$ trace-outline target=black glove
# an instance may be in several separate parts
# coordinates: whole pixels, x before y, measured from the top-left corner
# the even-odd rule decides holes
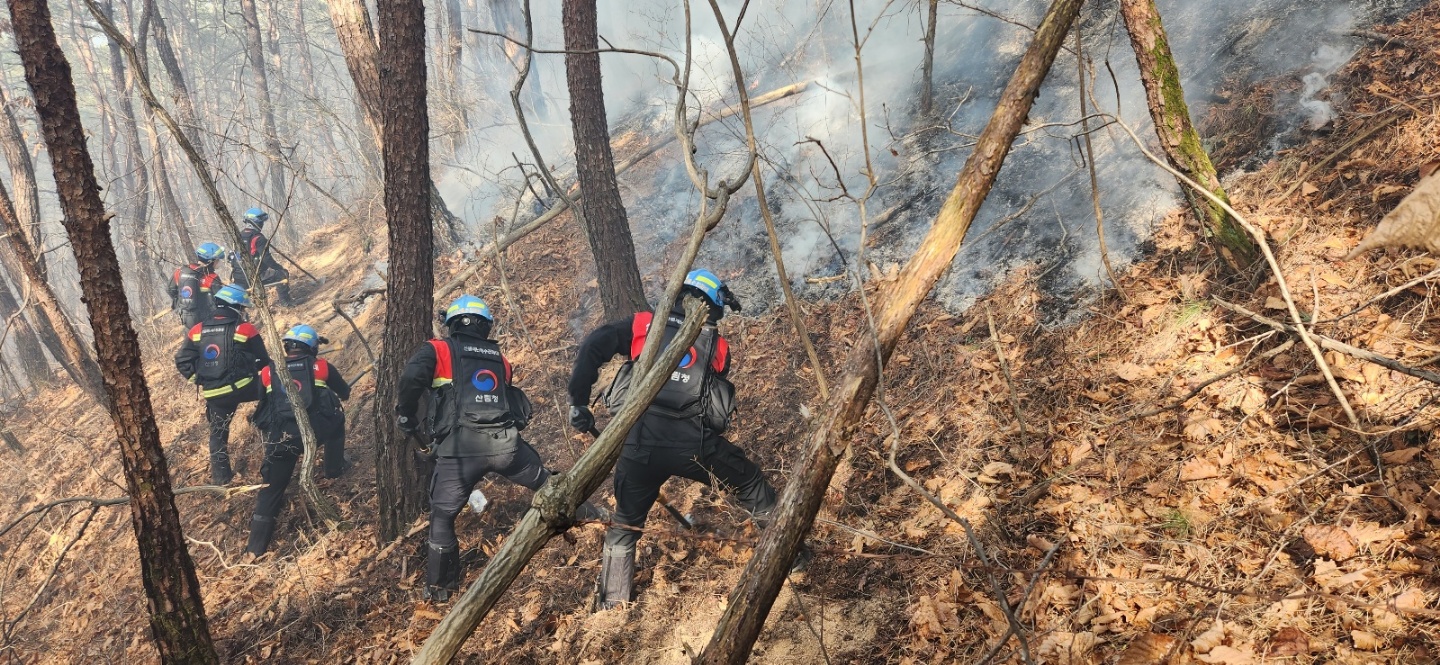
[[[419,438],[420,432],[420,424],[418,418],[411,416],[397,415],[397,427],[407,435]]]
[[[578,431],[587,432],[593,429],[595,425],[594,414],[585,406],[578,406],[572,405],[570,408],[570,424]]]

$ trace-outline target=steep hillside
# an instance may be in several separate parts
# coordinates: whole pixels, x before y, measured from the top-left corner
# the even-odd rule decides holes
[[[1331,351],[1325,357],[1367,432],[1354,432],[1305,347],[1220,303],[1283,320],[1276,281],[1262,267],[1249,278],[1224,280],[1192,221],[1176,212],[1160,226],[1148,256],[1121,277],[1120,290],[1089,304],[1053,301],[1024,270],[960,317],[927,305],[887,369],[886,394],[897,428],[875,409],[812,535],[819,553],[812,567],[783,591],[752,660],[759,663],[979,662],[1010,629],[996,586],[1025,629],[995,652],[995,661],[1055,663],[1436,662],[1440,461],[1433,384]],[[1239,209],[1268,233],[1297,301],[1319,333],[1418,367],[1438,358],[1434,257],[1404,252],[1338,260],[1404,194],[1440,146],[1439,2],[1395,25],[1343,71],[1344,112],[1333,124],[1229,183]],[[341,503],[349,528],[326,533],[292,497],[271,556],[249,563],[239,559],[254,495],[186,495],[177,499],[202,579],[215,638],[226,662],[405,663],[448,608],[419,601],[424,535],[376,542],[371,375],[365,375],[349,407],[351,473],[321,486]],[[751,550],[755,530],[716,491],[675,481],[666,491],[705,528],[698,534],[679,532],[656,510],[640,547],[639,601],[628,609],[589,613],[603,526],[583,525],[574,546],[558,539],[539,556],[464,649],[466,663],[682,663],[703,644]],[[9,662],[149,662],[156,659],[145,626],[132,538],[124,506],[92,509],[84,502],[64,505],[1,536],[0,657]],[[568,216],[510,248],[503,273],[492,260],[466,286],[496,308],[503,343],[537,406],[538,421],[526,433],[553,467],[567,468],[589,441],[565,428],[563,388],[579,335],[598,323],[586,246]],[[119,497],[119,461],[104,413],[72,389],[37,395],[7,420],[27,452],[0,449],[0,514],[11,515],[67,496]],[[816,402],[813,378],[787,321],[778,314],[726,318],[741,401],[734,437],[782,485]],[[384,247],[345,229],[379,227],[378,219],[346,220],[311,237],[301,264],[326,281],[297,289],[306,302],[282,318],[314,324],[343,348],[328,355],[351,377],[369,365],[360,340],[330,304],[361,291]],[[177,487],[207,481],[201,400],[173,374],[168,321],[155,324],[145,362]],[[471,579],[527,505],[525,493],[501,481],[484,484],[493,508],[460,517],[459,530]],[[805,306],[827,371],[865,330],[858,297]],[[981,561],[964,531],[886,468],[893,443],[898,466],[969,522],[992,561]],[[233,434],[242,484],[256,482],[260,460],[254,431],[246,424]],[[373,343],[383,319],[383,296],[346,308]],[[1214,111],[1214,123],[1255,113],[1257,88]],[[1079,305],[1090,313],[1073,327],[1045,329],[1048,313]],[[896,274],[884,264],[872,268],[871,290]],[[461,268],[458,255],[443,257],[439,280]]]

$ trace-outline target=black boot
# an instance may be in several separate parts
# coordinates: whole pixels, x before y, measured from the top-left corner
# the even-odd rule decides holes
[[[632,600],[636,553],[634,545],[614,544],[606,544],[603,549],[601,574],[596,605],[599,610],[611,609]]]
[[[291,307],[295,304],[292,299],[288,282],[282,282],[276,286],[277,304],[284,307]]]
[[[453,592],[457,591],[462,573],[458,546],[442,547],[428,542],[428,556],[426,582],[423,598],[437,602],[446,602]]]
[[[272,540],[276,526],[276,521],[274,517],[268,517],[260,515],[253,515],[251,520],[249,537],[245,551],[257,557],[264,554]]]

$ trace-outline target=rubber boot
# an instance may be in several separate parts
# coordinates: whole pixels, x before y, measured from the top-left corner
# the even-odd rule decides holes
[[[428,542],[428,557],[426,583],[424,598],[436,602],[446,602],[452,593],[458,590],[461,573],[461,567],[458,546],[442,547]]]
[[[586,501],[579,505],[576,510],[573,518],[578,521],[585,521],[608,522],[611,517],[609,511],[590,502]]]
[[[268,549],[276,528],[276,518],[259,515],[253,515],[250,524],[250,533],[245,551],[257,557],[264,554]]]
[[[599,595],[596,605],[599,610],[608,610],[631,601],[633,593],[633,579],[635,571],[635,561],[636,553],[634,545],[608,544],[603,548],[601,577],[598,591]]]
[[[290,289],[287,281],[283,281],[275,286],[277,299],[277,304],[284,307],[291,307],[295,304],[291,297]]]

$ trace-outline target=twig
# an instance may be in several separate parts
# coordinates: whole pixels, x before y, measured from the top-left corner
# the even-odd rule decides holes
[[[1003,376],[1009,389],[1009,399],[1019,428],[1022,445],[1028,438],[1026,423],[1018,398],[1017,390],[1013,380],[1005,353],[996,330],[993,313],[987,301],[986,306],[986,316],[990,334]]]
[[[1364,303],[1350,311],[1342,315],[1329,319],[1315,321],[1314,325],[1334,323],[1359,313],[1374,304],[1405,291],[1440,275],[1440,267],[1428,273],[1389,290],[1368,300]]]
[[[1405,113],[1396,111],[1382,117],[1347,141],[1326,157],[1308,168],[1295,177],[1293,183],[1279,196],[1269,202],[1273,204],[1286,200],[1307,181],[1310,176],[1360,143],[1402,117]]]
[[[1134,420],[1148,418],[1166,411],[1183,407],[1185,403],[1197,396],[1204,390],[1215,383],[1247,369],[1260,361],[1276,356],[1292,348],[1295,340],[1288,340],[1279,346],[1254,357],[1231,369],[1211,377],[1200,383],[1184,396],[1170,404],[1141,413],[1129,416],[1112,423],[1110,427],[1126,423]]]
[[[0,538],[5,535],[27,517],[45,512],[56,507],[72,503],[87,503],[95,507],[106,507],[125,504],[130,501],[130,496],[111,497],[74,496],[48,502],[32,508],[19,515],[0,530]],[[261,484],[235,487],[212,485],[189,486],[175,489],[173,494],[177,496],[192,493],[210,493],[219,494],[227,499],[235,495],[255,491],[266,486]]]
[[[1306,327],[1295,303],[1287,281],[1284,276],[1264,234],[1241,215],[1227,202],[1151,153],[1140,140],[1131,127],[1120,118],[1112,116],[1114,122],[1128,134],[1141,153],[1155,164],[1223,209],[1252,236],[1262,253],[1275,279],[1294,324],[1294,329],[1314,358],[1332,392],[1338,400],[1352,427],[1358,430],[1363,429],[1345,394],[1340,388],[1327,361]]]
[[[334,312],[343,318],[350,326],[360,341],[370,361],[372,367],[378,364],[378,360],[372,348],[356,323],[350,315],[344,311],[341,305],[341,301],[338,297],[332,300],[332,305]],[[358,382],[359,376],[354,380]]]
[[[1034,665],[1031,657],[1025,628],[1013,611],[1005,594],[1001,588],[998,579],[992,571],[985,571],[991,586],[992,592],[1005,616],[1010,627],[1006,637],[1002,637],[1001,644],[1005,642],[1009,635],[1014,635],[1018,642],[1022,661],[1028,665]],[[964,530],[968,540],[983,563],[989,565],[991,561],[968,521],[961,518],[960,523]],[[1057,548],[1052,547],[1052,552]]]
[[[12,640],[15,628],[37,603],[56,575],[61,565],[72,548],[79,540],[83,538],[89,525],[102,505],[91,506],[75,537],[70,540],[59,553],[48,574],[24,609],[19,612],[14,619],[7,623],[4,633],[4,642],[7,646]]]
[[[1322,335],[1311,333],[1321,347],[1334,351],[1433,383],[1440,384],[1440,374],[1403,365],[1395,360],[1339,341]],[[1286,324],[1253,312],[1239,305],[1215,298],[1216,303],[1224,308],[1275,329],[1295,334],[1298,330],[1292,325]]]
[[[1104,232],[1104,217],[1100,199],[1095,155],[1089,125],[1089,115],[1087,107],[1087,92],[1086,87],[1088,75],[1085,58],[1083,56],[1083,40],[1080,26],[1076,25],[1075,30],[1080,102],[1081,124],[1084,147],[1082,158],[1086,163],[1089,175],[1092,202],[1096,223],[1096,228],[1101,258],[1112,285],[1123,300],[1129,300],[1117,277],[1110,260]]]

